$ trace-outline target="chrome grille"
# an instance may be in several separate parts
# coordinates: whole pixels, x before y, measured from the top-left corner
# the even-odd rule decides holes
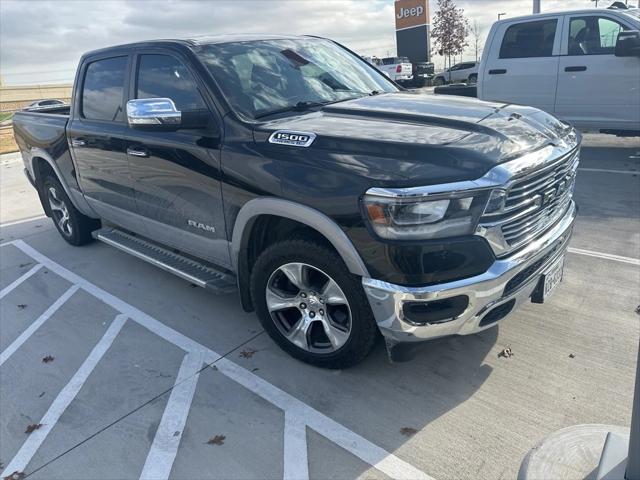
[[[521,177],[513,179],[506,191],[504,201],[500,209],[492,213],[483,215],[480,224],[483,228],[499,230],[506,248],[500,253],[505,254],[523,245],[533,238],[541,234],[556,223],[566,211],[571,202],[579,159],[579,153],[577,149],[555,161]]]

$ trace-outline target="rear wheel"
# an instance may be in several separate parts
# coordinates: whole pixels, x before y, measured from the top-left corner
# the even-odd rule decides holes
[[[77,210],[67,195],[59,181],[55,176],[47,176],[42,183],[43,192],[53,221],[56,228],[64,239],[72,245],[77,246],[83,245],[93,240],[91,233],[100,226],[100,221],[86,216]]]
[[[253,267],[251,281],[252,295],[260,321],[267,332],[282,348],[293,356],[308,363],[327,368],[344,368],[356,364],[368,354],[374,344],[377,328],[369,305],[358,277],[350,273],[338,255],[327,247],[304,240],[291,240],[275,244],[262,253]]]
[[[434,81],[434,85],[437,86],[441,86],[445,84],[444,78],[440,77],[436,77]]]

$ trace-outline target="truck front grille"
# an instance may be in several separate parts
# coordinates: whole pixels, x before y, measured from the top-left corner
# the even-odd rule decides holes
[[[483,228],[499,229],[506,248],[500,253],[500,257],[518,248],[547,230],[560,220],[569,207],[572,197],[575,184],[575,178],[579,160],[579,153],[576,149],[553,162],[522,177],[514,179],[507,190],[503,206],[499,211],[483,215],[480,224]]]

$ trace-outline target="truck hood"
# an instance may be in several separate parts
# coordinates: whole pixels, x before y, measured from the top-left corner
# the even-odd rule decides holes
[[[365,97],[325,106],[320,111],[278,119],[262,124],[255,132],[256,142],[267,142],[270,134],[279,130],[316,134],[316,138],[304,153],[322,160],[353,164],[368,169],[391,173],[406,184],[425,184],[476,179],[494,166],[549,144],[561,145],[574,129],[550,115],[534,108],[486,102],[471,98],[445,95],[428,95],[416,93],[399,92]],[[284,155],[286,150],[303,148],[280,145],[270,145]]]

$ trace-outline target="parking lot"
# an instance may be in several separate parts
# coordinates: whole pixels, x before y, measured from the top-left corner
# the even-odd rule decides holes
[[[287,356],[263,333],[256,316],[242,312],[236,294],[217,296],[99,242],[77,249],[66,244],[42,212],[36,194],[22,174],[22,162],[15,156],[1,156],[0,167],[0,407],[0,457],[2,477],[18,470],[30,477],[51,479],[198,478],[434,478],[438,479],[515,478],[524,455],[548,434],[567,426],[589,423],[629,426],[639,334],[640,250],[640,143],[635,139],[586,135],[575,193],[580,210],[561,286],[547,304],[527,305],[496,327],[474,336],[446,338],[426,343],[411,363],[389,364],[382,342],[362,364],[346,371],[329,371],[310,367]],[[511,348],[512,357],[498,356],[504,348]]]

